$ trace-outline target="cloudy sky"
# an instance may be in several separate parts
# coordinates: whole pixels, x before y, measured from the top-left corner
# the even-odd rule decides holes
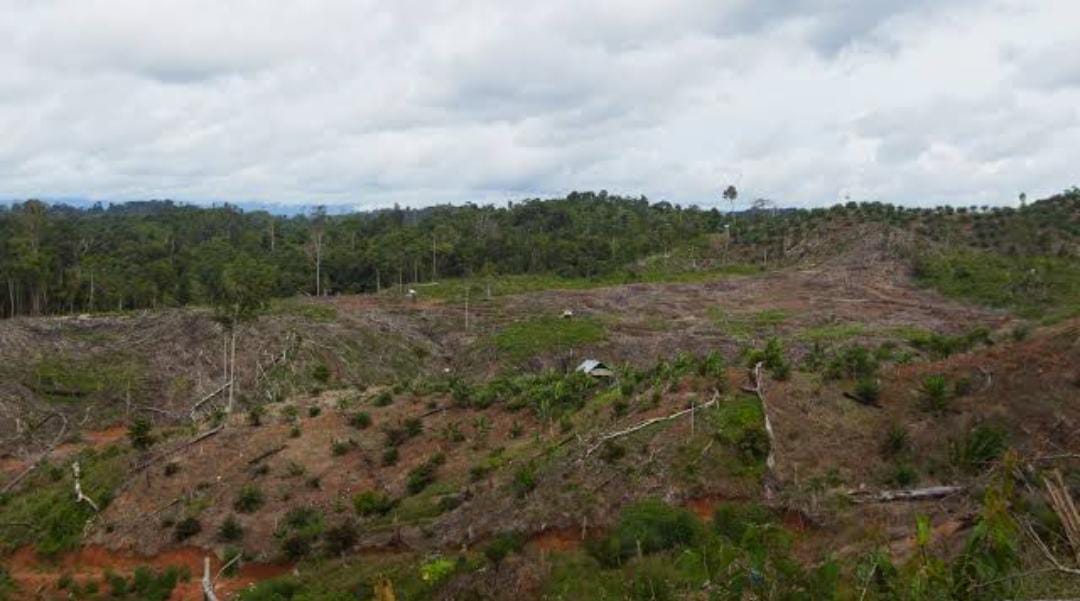
[[[768,197],[790,206],[827,205],[846,198],[912,204],[1009,204],[1021,190],[1034,199],[1080,183],[1080,3],[1075,0],[533,0],[452,1],[432,0],[0,0],[0,198],[48,198],[224,200],[367,207],[513,199],[598,189],[683,203],[715,204],[722,186],[735,182],[744,198]]]

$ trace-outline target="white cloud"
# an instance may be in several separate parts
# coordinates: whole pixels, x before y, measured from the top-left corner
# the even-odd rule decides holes
[[[0,0],[0,198],[49,197],[218,199],[370,206],[506,199],[598,188],[677,202],[713,203],[724,184],[737,182],[745,197],[768,196],[786,204],[827,204],[846,197],[914,204],[1011,202],[1020,189],[1035,198],[1078,183],[1070,157],[1080,145],[1080,56],[1073,32],[1080,8],[1073,0],[923,0],[669,1],[525,2],[510,1],[190,0]]]

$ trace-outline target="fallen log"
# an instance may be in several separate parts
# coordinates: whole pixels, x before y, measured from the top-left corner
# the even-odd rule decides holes
[[[229,380],[194,404],[191,408],[189,412],[192,421],[198,421],[197,414],[198,411],[201,406],[231,386],[232,382],[233,381]]]
[[[252,459],[248,461],[248,465],[253,465],[260,462],[265,459],[287,448],[287,445],[282,444],[282,445],[272,448],[264,452]]]
[[[712,399],[708,402],[701,405],[695,405],[687,409],[679,411],[669,415],[646,420],[632,427],[602,436],[586,451],[585,457],[587,457],[601,447],[605,442],[637,432],[652,425],[672,420],[699,410],[707,408],[717,404],[719,397],[719,392],[715,391]]]
[[[874,503],[904,501],[916,501],[942,498],[962,492],[965,488],[961,486],[934,486],[918,489],[889,490],[874,492],[862,490],[851,490],[846,493],[857,503]]]
[[[204,573],[201,581],[204,601],[218,601],[218,598],[215,593],[213,581],[211,580],[210,571],[210,560],[209,556],[204,556]]]

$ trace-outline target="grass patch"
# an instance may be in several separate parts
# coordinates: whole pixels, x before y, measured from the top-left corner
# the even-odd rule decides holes
[[[837,323],[808,328],[800,332],[797,336],[800,339],[809,342],[832,343],[845,341],[865,334],[867,330],[865,325],[860,323]]]
[[[296,316],[319,322],[331,322],[337,318],[337,309],[331,305],[294,298],[286,298],[272,300],[269,306],[268,313],[274,315]]]
[[[21,493],[11,497],[0,498],[0,536],[0,551],[10,551],[27,544],[33,544],[39,553],[45,556],[53,556],[73,548],[80,542],[85,523],[95,514],[87,503],[75,503],[73,497],[73,475],[69,464],[60,465],[52,466],[45,464],[38,468]],[[113,446],[101,451],[86,450],[78,455],[81,473],[81,487],[103,510],[111,500],[113,492],[126,476],[126,450],[118,446]]]
[[[642,270],[620,272],[599,277],[585,278],[571,278],[550,274],[527,274],[448,279],[435,283],[415,283],[411,285],[422,298],[462,301],[468,295],[474,300],[485,298],[489,290],[492,297],[512,295],[547,290],[581,290],[637,283],[694,283],[711,281],[727,277],[752,275],[762,272],[759,266],[747,264],[735,264],[700,270],[677,269],[660,263],[649,263]]]
[[[1080,314],[1080,261],[1054,257],[1010,256],[970,251],[956,251],[935,256],[922,257],[916,262],[915,271],[916,278],[925,285],[935,288],[947,296],[967,300],[994,307],[1007,308],[1026,318],[1042,318],[1043,322],[1053,322]]]
[[[494,345],[499,352],[514,361],[520,361],[541,353],[569,348],[602,341],[606,336],[605,326],[597,320],[586,318],[564,319],[556,317],[538,317],[508,325],[494,335]]]
[[[121,398],[129,391],[137,393],[143,370],[141,365],[135,358],[119,354],[89,360],[60,355],[52,355],[40,359],[31,367],[26,384],[47,399],[56,402],[73,402],[88,398]]]
[[[710,318],[724,333],[737,339],[748,339],[754,335],[773,330],[784,323],[791,315],[784,309],[766,309],[751,313],[733,313],[719,307],[709,308],[708,314]]]

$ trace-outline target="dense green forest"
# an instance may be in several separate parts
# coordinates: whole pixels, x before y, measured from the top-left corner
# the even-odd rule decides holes
[[[1076,188],[1018,209],[981,206],[914,209],[879,203],[853,203],[809,210],[757,208],[737,213],[589,192],[548,200],[527,200],[502,206],[464,205],[327,215],[324,209],[285,218],[262,211],[245,212],[231,205],[209,208],[155,200],[81,209],[31,200],[0,209],[0,313],[3,317],[145,308],[214,302],[223,289],[222,275],[238,262],[270,274],[272,296],[356,293],[462,276],[536,274],[584,278],[619,276],[633,282],[636,262],[651,255],[679,251],[721,262],[752,261],[775,265],[803,241],[864,222],[884,223],[903,228],[942,244],[989,250],[1006,255],[1074,257],[1080,232],[1080,189]]]

